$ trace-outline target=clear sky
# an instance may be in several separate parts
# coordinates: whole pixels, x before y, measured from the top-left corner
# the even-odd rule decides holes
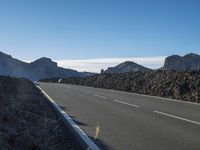
[[[55,60],[82,59],[113,58],[140,57],[165,56],[173,54],[178,54],[182,55],[189,52],[200,53],[200,0],[0,0],[0,50],[13,56],[23,60],[33,60],[43,56],[49,57]]]

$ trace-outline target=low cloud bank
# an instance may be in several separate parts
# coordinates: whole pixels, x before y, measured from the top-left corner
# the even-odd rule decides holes
[[[125,61],[132,61],[149,68],[153,69],[157,69],[163,66],[166,56],[158,56],[156,57],[148,57],[122,58],[109,58],[95,59],[77,60],[55,60],[58,64],[58,66],[65,68],[76,69],[74,70],[83,71],[94,72],[99,73],[101,69],[107,69],[108,67],[112,67],[117,65]]]

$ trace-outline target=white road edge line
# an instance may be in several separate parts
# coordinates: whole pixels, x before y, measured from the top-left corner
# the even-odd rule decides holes
[[[72,119],[72,118],[65,113],[52,99],[49,95],[38,86],[37,86],[42,92],[50,101],[54,106],[57,110],[58,109],[61,114],[65,119],[74,129],[82,139],[86,144],[87,142],[88,148],[88,149],[93,150],[100,150],[100,148],[98,148],[98,146],[88,137],[86,133],[83,132],[80,128]]]
[[[99,95],[93,95],[100,98],[106,99],[107,97]]]
[[[134,107],[139,107],[139,106],[129,103],[118,100],[113,100],[113,101],[123,104],[128,105]]]
[[[162,112],[158,111],[153,111],[156,113],[170,117],[174,118],[188,122],[195,124],[200,125],[200,122],[195,121],[184,118],[176,116]]]

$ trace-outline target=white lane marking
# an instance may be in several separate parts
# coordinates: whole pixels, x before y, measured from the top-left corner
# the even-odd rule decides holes
[[[176,116],[162,112],[158,111],[153,111],[156,113],[170,117],[174,118],[185,121],[195,124],[200,125],[200,122],[195,121],[184,118]]]
[[[107,97],[99,95],[93,95],[100,98],[106,99]]]
[[[49,95],[43,90],[38,86],[37,86],[42,92],[46,97],[53,105],[60,113],[65,119],[74,129],[82,139],[88,146],[88,149],[93,150],[100,150],[100,149],[87,135],[83,130],[81,130],[79,126],[74,122],[72,118],[65,113]]]
[[[139,107],[139,106],[129,103],[118,100],[113,100],[113,101],[123,104],[128,105],[134,107]]]
[[[183,103],[188,104],[196,105],[200,106],[200,103],[193,102],[180,100],[168,98],[156,96],[141,94],[137,93],[133,93],[124,91],[120,91],[109,89],[109,91],[114,92],[116,92],[124,94],[136,95],[141,96],[152,98],[161,99],[161,100],[165,100],[173,102]],[[106,90],[105,88],[104,90]]]

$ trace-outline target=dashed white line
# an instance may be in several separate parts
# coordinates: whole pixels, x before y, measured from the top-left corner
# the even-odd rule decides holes
[[[113,101],[123,104],[128,105],[134,107],[139,107],[139,106],[129,103],[118,100],[113,100]]]
[[[200,106],[200,103],[186,101],[174,99],[162,97],[149,95],[141,94],[137,93],[133,93],[124,91],[120,91],[109,89],[108,91],[120,93],[124,94],[135,95],[142,96],[150,98],[156,98],[153,100],[165,100],[173,102],[182,103],[196,105]]]
[[[138,106],[130,103],[124,102],[119,100],[113,99],[114,102],[116,102],[126,105],[134,107],[140,107]],[[103,99],[107,99],[107,97],[100,95],[93,95],[95,96]]]
[[[174,118],[185,121],[195,124],[200,125],[200,122],[195,121],[184,118],[173,115],[162,112],[158,111],[153,111],[156,113],[170,117]]]
[[[106,99],[107,97],[99,95],[93,95],[100,98]]]

